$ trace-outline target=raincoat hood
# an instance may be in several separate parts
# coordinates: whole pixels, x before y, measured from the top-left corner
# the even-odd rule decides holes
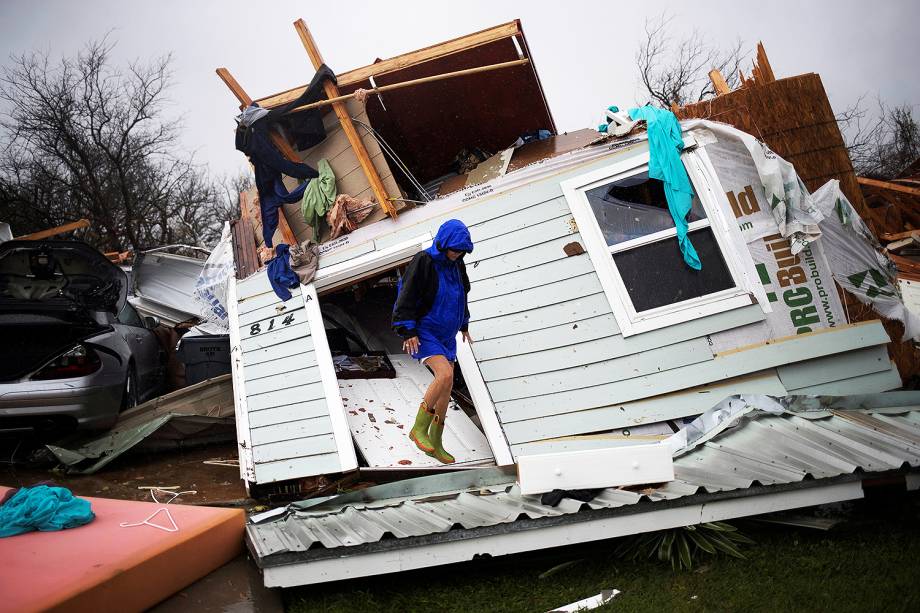
[[[445,222],[440,226],[432,245],[427,251],[431,256],[439,259],[445,257],[447,249],[468,253],[473,251],[473,244],[470,233],[468,229],[462,221],[452,219]]]

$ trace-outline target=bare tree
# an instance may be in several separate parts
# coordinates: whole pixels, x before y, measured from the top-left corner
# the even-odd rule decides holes
[[[170,243],[211,243],[220,232],[220,219],[227,211],[218,189],[212,185],[204,169],[179,149],[180,122],[163,115],[170,78],[169,55],[145,64],[134,62],[121,71],[110,63],[111,42],[105,40],[88,44],[76,57],[52,62],[47,54],[31,53],[13,57],[0,76],[0,99],[6,104],[0,122],[0,219],[10,222],[20,234],[86,217],[93,223],[86,238],[102,250],[142,249]]]
[[[696,30],[688,37],[675,41],[668,33],[673,18],[663,14],[656,18],[645,20],[645,37],[636,55],[641,83],[650,98],[649,103],[667,108],[673,103],[683,105],[703,100],[716,94],[707,74],[714,69],[719,69],[730,87],[735,88],[739,83],[740,66],[746,55],[740,38],[731,48],[722,50],[708,45],[700,32]]]
[[[913,106],[906,104],[890,107],[878,98],[878,111],[872,115],[864,104],[865,96],[861,96],[853,105],[837,115],[837,120],[845,137],[847,148],[855,170],[859,175],[881,179],[892,179],[920,157],[920,125],[913,114]]]

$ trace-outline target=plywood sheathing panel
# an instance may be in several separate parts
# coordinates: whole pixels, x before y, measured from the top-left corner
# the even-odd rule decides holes
[[[489,153],[495,153],[509,146],[524,132],[540,129],[556,130],[531,64],[426,84],[382,94],[383,107],[376,96],[368,100],[368,114],[374,126],[400,155],[422,184],[445,174],[458,152],[464,148],[478,147]],[[506,38],[375,77],[376,85],[385,85],[433,75],[520,59],[512,38]]]

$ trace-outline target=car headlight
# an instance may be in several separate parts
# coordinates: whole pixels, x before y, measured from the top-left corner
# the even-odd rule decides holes
[[[32,376],[30,380],[47,380],[80,377],[91,374],[101,368],[101,361],[97,353],[92,349],[84,345],[78,345],[54,359]]]

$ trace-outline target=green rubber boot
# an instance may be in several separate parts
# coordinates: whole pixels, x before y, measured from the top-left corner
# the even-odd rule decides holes
[[[410,430],[409,437],[423,453],[430,454],[435,450],[429,439],[428,432],[429,427],[435,414],[434,410],[430,409],[424,399],[420,405],[419,410],[413,428]]]
[[[429,439],[434,450],[428,453],[429,456],[433,457],[440,462],[446,464],[451,464],[455,462],[455,458],[444,449],[442,443],[442,438],[444,427],[444,422],[436,414],[430,426],[428,434]]]

